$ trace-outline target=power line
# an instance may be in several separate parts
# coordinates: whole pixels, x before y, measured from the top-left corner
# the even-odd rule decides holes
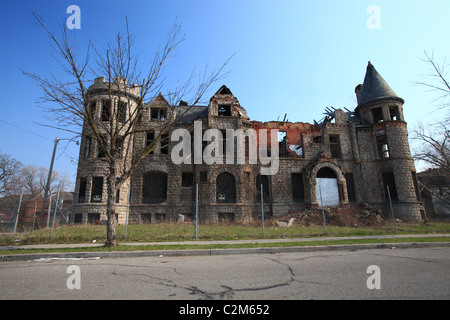
[[[32,134],[40,137],[50,141],[54,141],[53,140],[43,136],[36,133],[20,127],[16,125],[10,123],[6,121],[0,119],[0,122],[2,122],[6,124],[16,128],[24,131],[30,134]]]

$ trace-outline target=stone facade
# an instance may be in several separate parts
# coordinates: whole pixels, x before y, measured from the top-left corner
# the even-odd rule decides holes
[[[246,151],[244,164],[237,164],[237,159],[231,164],[224,162],[220,164],[191,161],[186,164],[174,164],[171,155],[177,142],[171,141],[146,157],[134,172],[131,178],[121,187],[117,204],[117,223],[125,223],[129,198],[128,215],[129,223],[152,223],[160,221],[179,221],[180,217],[192,220],[196,209],[195,202],[198,187],[198,216],[201,223],[216,223],[223,219],[238,222],[248,222],[261,218],[261,187],[262,189],[265,217],[276,217],[307,208],[324,206],[343,208],[354,208],[364,203],[381,210],[384,215],[391,215],[389,197],[396,218],[408,220],[422,220],[423,209],[417,187],[414,163],[409,150],[407,126],[403,116],[403,100],[397,96],[369,62],[363,84],[355,88],[358,104],[353,111],[330,110],[324,120],[319,123],[286,122],[282,121],[260,122],[250,120],[237,99],[226,86],[222,86],[210,100],[209,105],[189,107],[183,103],[172,109],[161,94],[147,105],[140,124],[142,130],[133,137],[131,154],[159,135],[157,124],[183,113],[181,121],[168,133],[168,138],[177,128],[184,128],[192,132],[193,124],[201,122],[202,135],[207,129],[214,128],[224,131],[230,129],[254,130],[258,137],[256,149],[261,150],[261,132],[269,132],[266,145],[270,149],[272,142],[276,141],[279,154],[271,156],[279,160],[276,175],[260,175],[262,162],[250,163],[248,152],[251,146],[249,141],[243,141]],[[106,179],[101,162],[95,154],[95,141],[85,141],[89,130],[86,125],[81,144],[76,187],[77,196],[73,208],[76,222],[85,223],[105,218],[106,211]],[[99,89],[96,100],[95,117],[101,117],[101,105],[105,98]],[[279,130],[275,140],[270,135],[273,129]],[[94,86],[101,86],[105,79],[97,79]],[[206,142],[202,141],[204,149],[208,147]],[[103,176],[103,185],[98,185]],[[130,92],[137,89],[130,87]]]

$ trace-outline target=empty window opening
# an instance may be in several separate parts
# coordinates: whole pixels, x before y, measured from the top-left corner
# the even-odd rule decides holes
[[[92,119],[94,119],[95,115],[96,106],[96,102],[92,102],[89,104],[89,108],[88,112],[90,113]]]
[[[154,139],[155,133],[151,131],[146,133],[146,141],[145,146],[146,148],[150,146],[152,143]],[[154,153],[153,149],[149,154],[153,154]]]
[[[388,158],[390,157],[388,143],[386,135],[378,135],[377,137],[376,135],[378,153],[380,158]]]
[[[219,94],[232,94],[231,92],[227,87],[223,86],[220,91]]]
[[[389,194],[392,201],[396,201],[398,200],[398,196],[396,188],[395,180],[393,172],[384,172],[386,173],[382,173],[383,184],[385,196],[386,200],[389,200]],[[389,188],[389,192],[388,194],[388,190]]]
[[[118,154],[121,159],[123,155],[123,142],[122,137],[117,137],[115,141],[115,150],[116,154]]]
[[[373,123],[374,123],[378,122],[383,121],[383,117],[382,108],[380,107],[378,108],[376,108],[372,109],[372,111]]]
[[[193,185],[193,173],[191,172],[182,172],[182,187],[192,187]]]
[[[167,174],[162,172],[150,172],[143,175],[142,204],[157,204],[162,203],[166,201],[167,195]]]
[[[330,135],[329,137],[330,149],[331,157],[336,158],[341,158],[341,150],[340,146],[339,135]]]
[[[221,223],[231,223],[235,221],[235,217],[234,213],[224,212],[219,212],[218,215],[218,222]]]
[[[151,224],[152,220],[151,216],[153,215],[150,213],[141,213],[141,223],[144,224]]]
[[[314,136],[313,139],[313,143],[321,143],[322,141],[322,136]]]
[[[97,157],[100,158],[105,158],[106,156],[107,140],[106,136],[102,135],[100,137],[101,140],[97,140]],[[101,146],[101,143],[103,143],[104,147]]]
[[[88,213],[88,223],[91,224],[99,224],[100,222],[100,213]]]
[[[200,182],[206,182],[207,180],[207,171],[201,171],[200,174]]]
[[[111,109],[111,105],[110,100],[102,100],[102,105],[101,120],[104,121],[109,121],[110,119]]]
[[[227,149],[226,151],[227,145],[227,137],[226,132],[225,130],[221,130],[221,136],[219,138],[219,150],[222,155],[226,155]]]
[[[120,203],[120,190],[119,188],[116,192],[116,196],[115,203]]]
[[[398,121],[400,120],[398,111],[398,107],[391,107],[389,108],[390,116],[391,121]]]
[[[231,109],[231,105],[219,105],[218,108],[218,115],[221,116],[231,116],[232,114]]]
[[[85,202],[86,188],[87,182],[86,178],[80,178],[79,190],[78,199],[78,203],[83,203]]]
[[[282,157],[286,157],[287,155],[287,136],[285,131],[279,131],[278,134],[279,152],[279,156]]]
[[[76,213],[74,216],[74,223],[77,224],[81,224],[82,222],[83,215],[80,213]]]
[[[347,188],[348,201],[351,202],[356,202],[356,193],[355,189],[353,173],[346,173],[345,176]]]
[[[325,167],[321,169],[320,169],[317,174],[316,177],[319,178],[336,178],[336,174],[335,173],[332,169]]]
[[[128,105],[124,102],[119,101],[118,104],[118,121],[122,123],[124,123],[126,120],[127,106]]]
[[[262,184],[263,199],[264,203],[270,201],[270,190],[269,179],[267,175],[257,175],[256,180],[256,185],[255,183],[257,197],[256,198],[256,199],[259,203],[261,200],[261,186]]]
[[[155,213],[154,216],[154,223],[162,223],[166,221],[166,214],[164,213]]]
[[[163,134],[161,135],[160,144],[160,153],[163,154],[168,154],[169,150],[169,135],[167,134]]]
[[[151,108],[151,120],[166,120],[167,114],[167,109],[163,108]]]
[[[235,179],[233,175],[229,173],[225,172],[218,175],[216,182],[216,201],[222,203],[236,203],[236,192]]]
[[[291,175],[292,193],[293,201],[298,203],[302,203],[305,201],[304,194],[303,174],[301,173],[292,173]]]
[[[89,158],[90,154],[91,143],[92,139],[91,137],[87,137],[85,138],[84,151],[84,159],[85,159]]]
[[[91,201],[93,203],[98,203],[102,202],[103,182],[103,177],[93,177],[92,182]]]

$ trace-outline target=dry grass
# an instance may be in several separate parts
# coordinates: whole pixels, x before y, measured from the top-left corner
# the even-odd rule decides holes
[[[100,225],[77,225],[60,227],[54,230],[52,239],[50,239],[50,230],[46,229],[23,233],[0,235],[0,245],[58,243],[88,243],[94,241],[101,243],[106,240],[106,226]],[[188,223],[180,224],[162,223],[160,224],[134,225],[128,225],[126,240],[124,237],[126,228],[120,224],[116,229],[119,242],[147,242],[180,241],[195,240],[195,225]],[[375,219],[371,217],[349,217],[328,215],[327,220],[327,236],[355,236],[395,234],[393,223],[388,220],[370,220],[370,223],[360,223],[366,219]],[[274,219],[268,219],[265,223],[264,237],[269,239],[315,237],[324,235],[324,228],[321,212],[320,215],[311,215],[303,220],[296,221],[291,227],[285,228],[277,226]],[[245,225],[226,224],[204,225],[198,225],[198,240],[224,240],[257,239],[262,238],[262,226],[260,221]],[[450,222],[431,222],[396,222],[397,234],[415,234],[450,233]]]

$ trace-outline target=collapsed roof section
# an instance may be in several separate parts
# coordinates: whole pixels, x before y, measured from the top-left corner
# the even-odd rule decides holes
[[[187,102],[182,101],[175,109],[178,115],[184,114],[181,123],[190,123],[198,119],[203,119],[207,118],[211,115],[210,105],[217,104],[219,108],[218,113],[220,116],[220,105],[227,102],[231,107],[229,115],[237,115],[248,122],[250,121],[245,108],[241,106],[238,100],[226,85],[222,85],[210,99],[208,106],[189,106]],[[378,102],[389,100],[393,100],[404,104],[404,99],[398,97],[383,78],[369,61],[367,66],[363,84],[359,84],[355,89],[357,100],[357,108]],[[319,121],[313,120],[314,131],[320,131],[325,127],[327,123],[338,123],[363,124],[364,120],[358,117],[356,112],[346,108],[342,109],[337,109],[333,107],[326,107],[322,117]],[[283,121],[271,121],[266,123],[269,127],[273,127],[278,122],[282,127],[284,123],[291,124],[297,126],[304,127],[304,123],[298,122],[289,122],[284,116]],[[164,104],[168,104],[166,100],[160,93],[149,105],[150,106],[155,103]],[[261,124],[263,122],[251,121],[253,124],[257,123]],[[307,131],[312,130],[309,127]]]

